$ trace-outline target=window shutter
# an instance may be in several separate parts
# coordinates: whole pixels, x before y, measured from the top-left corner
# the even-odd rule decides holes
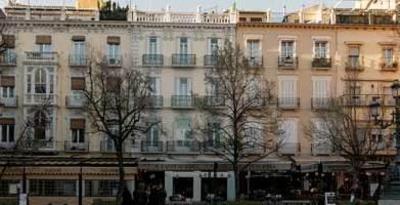
[[[13,76],[1,76],[0,80],[1,78],[0,85],[3,87],[15,87],[15,77]]]
[[[72,36],[72,41],[85,41],[85,36]]]
[[[71,90],[84,90],[85,88],[85,78],[81,77],[74,77],[72,78],[71,79]]]
[[[47,35],[38,35],[40,36],[36,36],[36,44],[51,44],[52,41],[51,36]]]
[[[15,48],[15,36],[13,35],[4,35],[3,34],[2,39],[5,44],[5,47],[8,48]]]
[[[207,54],[210,55],[212,54],[212,47],[211,49],[212,42],[212,38],[208,38],[207,41]]]
[[[187,88],[186,95],[192,95],[192,85],[191,78],[187,78],[188,87]]]
[[[120,43],[120,37],[118,36],[108,36],[107,39],[107,43],[110,44],[115,44],[119,45]]]
[[[85,119],[71,119],[70,122],[70,129],[85,129],[86,125],[85,127]]]
[[[15,119],[13,118],[0,118],[0,125],[15,125]]]

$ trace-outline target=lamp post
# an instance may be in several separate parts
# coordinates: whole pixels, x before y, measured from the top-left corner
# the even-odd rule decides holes
[[[393,125],[395,126],[395,130],[394,135],[396,142],[396,156],[394,160],[394,164],[395,172],[392,174],[395,174],[397,180],[399,179],[400,173],[400,84],[399,80],[395,80],[391,86],[392,96],[394,98],[395,102],[395,108],[393,112],[392,113],[392,119],[389,121],[384,121],[383,118],[383,113],[381,114],[379,110],[381,106],[379,102],[375,100],[370,104],[370,111],[375,123],[375,125],[378,125],[381,129],[385,129]],[[382,115],[381,119],[379,116]]]

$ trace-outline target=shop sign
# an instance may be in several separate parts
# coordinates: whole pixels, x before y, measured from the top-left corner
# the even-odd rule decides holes
[[[325,205],[336,205],[335,200],[336,202],[336,196],[334,192],[326,192],[325,195]]]

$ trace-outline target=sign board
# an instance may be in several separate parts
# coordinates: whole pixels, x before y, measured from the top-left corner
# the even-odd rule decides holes
[[[335,200],[336,202],[336,197],[334,192],[326,192],[325,195],[325,205],[336,205]]]
[[[19,201],[18,205],[27,205],[27,194],[25,193],[20,193],[19,196]]]

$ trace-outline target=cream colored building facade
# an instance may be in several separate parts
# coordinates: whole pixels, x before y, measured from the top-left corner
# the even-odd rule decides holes
[[[285,143],[275,158],[267,162],[256,163],[254,170],[260,172],[283,172],[293,169],[291,162],[282,160],[278,156],[291,156],[298,165],[315,165],[322,161],[329,172],[341,158],[332,153],[326,142],[316,141],[306,134],[306,128],[315,118],[315,111],[327,107],[331,98],[342,96],[345,91],[343,80],[347,69],[360,68],[360,100],[364,103],[361,107],[367,111],[369,99],[377,95],[387,97],[387,88],[398,75],[398,48],[397,27],[385,25],[361,25],[337,23],[340,14],[348,12],[324,9],[320,12],[314,7],[314,13],[305,15],[298,12],[287,15],[287,23],[272,23],[272,14],[268,12],[246,12],[230,11],[222,13],[202,12],[200,7],[196,13],[174,13],[168,6],[163,12],[143,12],[133,6],[128,9],[127,21],[102,21],[97,10],[84,10],[71,7],[47,9],[17,5],[6,8],[7,22],[10,26],[6,33],[10,47],[1,61],[0,99],[4,106],[0,119],[2,138],[0,145],[5,151],[14,145],[24,119],[30,117],[51,119],[52,124],[43,131],[33,158],[18,156],[18,162],[6,172],[4,179],[11,185],[9,190],[0,190],[4,199],[15,200],[14,186],[25,187],[31,204],[66,202],[70,204],[77,204],[79,185],[79,175],[83,176],[83,194],[86,205],[97,199],[108,199],[115,194],[117,176],[112,144],[105,137],[91,133],[82,106],[83,98],[79,91],[85,84],[84,74],[89,57],[94,54],[107,62],[112,69],[130,68],[142,70],[152,82],[155,107],[151,112],[153,118],[161,121],[160,125],[141,139],[126,143],[127,178],[130,189],[134,190],[135,180],[148,180],[153,183],[162,183],[169,196],[185,191],[193,201],[201,201],[205,196],[203,189],[212,175],[214,161],[219,163],[217,175],[225,191],[225,199],[232,199],[234,195],[232,173],[227,165],[194,139],[202,140],[202,136],[193,135],[188,139],[186,133],[205,124],[204,115],[194,105],[195,98],[212,96],[213,92],[204,80],[204,70],[213,64],[212,53],[226,40],[238,43],[253,63],[262,65],[265,77],[276,84],[277,105],[281,113],[283,135]],[[50,99],[51,111],[50,116],[33,113],[31,108],[42,103],[43,99]],[[385,149],[383,155],[393,155]],[[388,106],[394,105],[392,101],[387,100]],[[3,194],[12,190],[13,194]]]

